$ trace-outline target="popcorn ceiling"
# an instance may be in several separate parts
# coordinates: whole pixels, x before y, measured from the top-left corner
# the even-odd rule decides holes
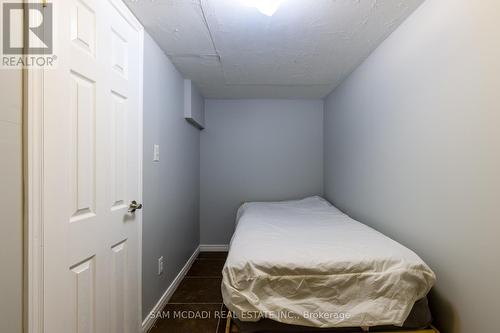
[[[393,31],[424,1],[421,0],[286,0],[272,18],[263,15],[254,8],[243,6],[236,0],[164,0],[160,1],[140,0],[134,2],[127,0],[130,7],[182,74],[196,83],[207,98],[323,98],[337,86]]]

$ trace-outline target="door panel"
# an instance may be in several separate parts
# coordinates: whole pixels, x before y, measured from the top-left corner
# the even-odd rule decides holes
[[[126,292],[128,288],[126,276],[127,268],[127,244],[126,240],[111,248],[112,255],[111,294],[111,317],[112,323],[111,328],[111,333],[126,333],[130,332],[126,325],[126,319],[127,313],[126,309],[127,305]]]
[[[141,210],[130,214],[127,207],[132,200],[141,200],[141,111],[141,74],[142,30],[136,22],[131,23],[131,15],[123,4],[114,0],[54,0],[53,4],[54,14],[54,51],[58,58],[57,68],[44,70],[44,329],[47,333],[110,333],[134,333],[140,331],[140,246]]]
[[[96,103],[95,94],[95,82],[74,72],[71,73],[70,100],[70,107],[72,132],[73,136],[70,144],[73,156],[71,157],[73,164],[71,167],[73,172],[70,186],[75,186],[70,190],[73,195],[74,207],[71,222],[90,218],[95,216],[95,194],[96,189],[95,184],[96,165],[95,144],[96,139],[95,116],[95,107]]]
[[[76,318],[76,327],[78,333],[91,333],[95,332],[95,298],[96,294],[95,285],[95,264],[94,257],[93,257],[77,265],[70,270],[74,273],[74,284],[72,287],[75,293],[72,297],[75,301],[73,302],[74,310],[74,318]]]
[[[73,5],[71,13],[72,16],[71,21],[71,40],[78,45],[84,50],[94,57],[95,53],[95,38],[96,34],[95,1],[85,0],[87,1],[79,0]]]
[[[126,186],[127,179],[126,178],[127,170],[126,166],[127,146],[126,120],[127,116],[127,99],[113,91],[111,93],[112,106],[111,109],[112,114],[111,127],[112,143],[111,147],[112,153],[111,165],[112,195],[112,210],[123,209],[127,209]]]

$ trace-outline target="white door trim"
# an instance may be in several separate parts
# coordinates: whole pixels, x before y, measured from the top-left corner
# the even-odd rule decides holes
[[[24,309],[23,320],[25,333],[45,333],[43,324],[44,308],[44,282],[43,278],[44,256],[43,242],[44,232],[43,206],[44,172],[43,168],[44,152],[44,136],[43,77],[44,69],[24,69],[23,80],[23,133],[24,187],[24,222],[25,226],[24,239],[25,258],[24,271]],[[144,28],[123,2],[122,0],[108,0],[123,17],[138,33],[141,47],[139,51],[139,101],[139,120],[138,124],[139,130],[138,154],[139,164],[138,200],[142,203],[143,183],[143,90]],[[138,214],[138,223],[139,269],[142,270],[142,214]],[[142,274],[139,274],[139,314],[138,318],[142,319]]]
[[[25,217],[25,246],[24,295],[25,311],[24,315],[25,331],[31,333],[43,333],[43,327],[43,236],[44,232],[43,209],[43,181],[44,177],[43,170],[43,120],[44,116],[43,99],[43,70],[37,69],[25,69],[24,74],[23,86],[24,94],[24,137],[25,141],[24,148],[24,157]]]

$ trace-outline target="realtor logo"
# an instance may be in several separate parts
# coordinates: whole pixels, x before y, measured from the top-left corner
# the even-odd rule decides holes
[[[2,8],[2,67],[9,67],[52,66],[53,62],[56,58],[53,54],[53,3],[30,2],[26,3],[14,2],[4,2]]]

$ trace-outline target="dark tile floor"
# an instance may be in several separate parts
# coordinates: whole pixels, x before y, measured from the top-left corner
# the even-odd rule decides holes
[[[150,332],[153,333],[221,333],[225,331],[226,320],[228,312],[222,303],[221,287],[222,275],[222,269],[227,256],[227,252],[201,252],[193,264],[191,268],[162,312]]]

